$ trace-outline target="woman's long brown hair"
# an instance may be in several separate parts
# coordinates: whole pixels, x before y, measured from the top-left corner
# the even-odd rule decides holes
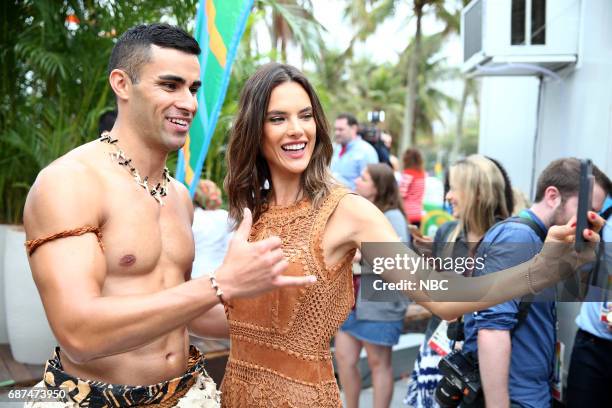
[[[243,220],[243,208],[247,207],[252,211],[254,223],[267,208],[269,199],[274,191],[268,165],[262,153],[263,129],[271,93],[275,87],[286,82],[299,83],[309,96],[316,126],[316,136],[315,145],[311,159],[301,178],[303,193],[317,207],[329,193],[335,184],[328,169],[333,153],[332,143],[328,131],[327,121],[318,97],[306,77],[296,68],[287,64],[269,63],[259,68],[246,82],[241,94],[238,112],[231,133],[226,155],[228,171],[224,183],[229,199],[229,216],[235,221],[234,228]],[[264,189],[264,184],[268,179],[269,189]]]
[[[398,187],[393,170],[387,164],[379,163],[377,164],[370,164],[367,166],[367,170],[373,182],[377,192],[373,202],[382,213],[392,209],[399,209],[405,217],[405,214],[400,196]]]

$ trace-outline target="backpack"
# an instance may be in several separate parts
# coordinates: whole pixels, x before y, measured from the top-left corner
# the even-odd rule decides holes
[[[491,227],[491,229],[501,224],[508,223],[518,223],[529,226],[543,243],[548,233],[536,222],[530,218],[517,216],[519,217],[510,217],[504,220],[499,221]],[[518,307],[517,318],[517,322],[510,332],[511,336],[526,319],[534,296],[530,294],[522,297]],[[450,324],[447,330],[447,337],[452,340],[457,341],[461,341],[465,339],[462,317]],[[445,242],[456,225],[457,221],[452,221],[454,222],[453,226],[444,231],[444,240]]]
[[[495,224],[492,228],[498,225],[506,223],[517,223],[525,225],[531,228],[536,235],[537,235],[541,242],[545,241],[547,233],[538,223],[531,218],[516,216],[512,216]],[[510,332],[511,336],[526,319],[534,296],[530,294],[522,297],[518,305],[517,322],[516,324]]]

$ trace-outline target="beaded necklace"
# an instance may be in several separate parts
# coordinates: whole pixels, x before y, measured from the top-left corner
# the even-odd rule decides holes
[[[139,185],[144,189],[162,206],[164,205],[162,198],[167,195],[167,187],[170,180],[169,171],[167,167],[164,168],[161,182],[157,184],[154,188],[150,188],[148,184],[148,176],[142,178],[136,168],[131,164],[132,159],[128,158],[118,145],[118,139],[112,137],[108,131],[106,131],[101,134],[100,141],[111,145],[115,147],[115,152],[110,153],[111,159],[115,160],[118,164],[127,168],[130,173],[138,185]]]

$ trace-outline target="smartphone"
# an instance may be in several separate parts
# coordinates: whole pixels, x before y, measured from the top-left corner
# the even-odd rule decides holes
[[[588,159],[580,160],[580,186],[579,190],[577,214],[576,229],[575,249],[579,252],[583,250],[586,241],[583,236],[584,229],[589,228],[590,224],[588,221],[588,211],[592,210],[592,195],[594,182],[594,178],[592,174],[592,162]]]
[[[417,226],[410,224],[408,227],[410,233],[419,237],[423,237],[423,236],[420,230]]]

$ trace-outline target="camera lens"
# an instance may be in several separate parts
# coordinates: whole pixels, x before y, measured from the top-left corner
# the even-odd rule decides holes
[[[447,377],[443,377],[441,381],[439,382],[435,392],[435,398],[441,408],[452,408],[457,407],[460,403],[462,399],[462,395],[461,390],[451,383]]]

